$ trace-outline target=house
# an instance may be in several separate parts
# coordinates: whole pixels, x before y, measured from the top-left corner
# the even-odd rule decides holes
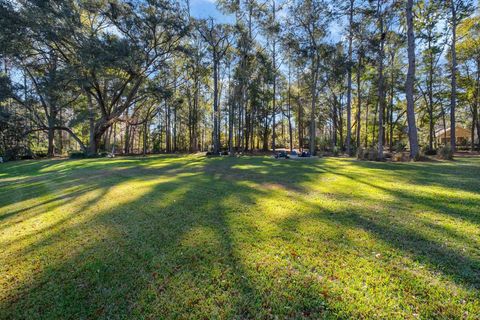
[[[456,145],[463,145],[470,141],[471,139],[471,131],[467,129],[457,126],[455,128]],[[439,130],[435,134],[437,142],[440,145],[445,145],[450,143],[450,133],[451,131],[449,126],[448,128]]]

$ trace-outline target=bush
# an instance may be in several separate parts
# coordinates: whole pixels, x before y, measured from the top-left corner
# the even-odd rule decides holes
[[[431,160],[422,152],[419,152],[413,160],[416,161],[427,161]]]
[[[88,153],[83,157],[88,158],[97,158],[101,157],[101,155],[97,153]]]
[[[35,152],[35,157],[40,158],[45,158],[47,157],[47,153],[45,152]]]
[[[365,149],[361,147],[360,146],[357,150],[356,155],[357,155],[357,159],[362,160],[364,160]]]
[[[378,152],[376,148],[369,148],[368,151],[367,156],[369,161],[375,161],[379,159],[378,154]]]
[[[350,148],[350,154],[347,155],[350,156],[355,156],[353,155],[357,154],[357,148],[356,146],[352,144]]]
[[[317,138],[319,139],[317,143],[318,149],[322,151],[327,151],[331,145],[331,141],[329,139],[321,138]]]
[[[426,155],[437,155],[437,150],[435,149],[431,149],[428,147],[424,149],[423,152]]]
[[[334,155],[335,157],[339,155],[340,153],[340,148],[336,146],[334,146],[332,150],[333,157]]]
[[[402,152],[406,150],[406,144],[400,141],[396,141],[394,145],[393,146],[393,150],[397,152]]]
[[[439,159],[448,160],[452,160],[453,158],[453,152],[449,145],[446,145],[438,150],[437,156]]]
[[[406,162],[410,161],[410,157],[409,153],[405,152],[398,152],[393,155],[392,160],[395,162]]]
[[[376,148],[374,148],[364,149],[360,147],[357,152],[357,159],[361,160],[365,160],[374,161],[378,160],[378,152]]]
[[[33,159],[33,157],[32,152],[27,148],[22,146],[18,146],[16,147],[10,148],[6,150],[2,157],[4,161],[22,160],[27,159]]]
[[[70,151],[69,154],[69,158],[72,159],[81,159],[86,157],[85,153],[81,151]]]

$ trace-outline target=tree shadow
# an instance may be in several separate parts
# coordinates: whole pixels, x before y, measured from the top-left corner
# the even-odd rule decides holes
[[[416,206],[442,213],[442,214],[480,225],[480,211],[478,210],[480,203],[480,186],[475,178],[471,179],[471,175],[475,176],[475,170],[466,172],[462,172],[462,176],[457,176],[455,186],[447,181],[436,179],[435,182],[429,182],[421,176],[429,174],[422,169],[408,169],[409,173],[400,172],[390,173],[390,183],[381,185],[370,181],[360,173],[354,173],[341,171],[330,168],[325,168],[326,171],[336,175],[344,177],[354,182],[390,195],[393,200],[388,202],[393,206],[397,204],[412,204]],[[424,188],[417,192],[407,191],[399,187],[398,182],[406,182],[412,187],[418,186],[433,187],[438,187],[442,190],[431,192],[428,188]],[[454,191],[461,190],[465,192],[458,196],[448,192],[449,190]],[[361,162],[352,162],[353,165],[363,167],[366,165]],[[458,172],[458,170],[450,171],[455,177],[454,172]],[[476,168],[476,171],[480,173],[480,168]],[[373,168],[378,169],[374,164]],[[392,171],[392,166],[388,168]],[[371,169],[372,165],[368,165]]]
[[[468,287],[480,289],[480,239],[478,232],[467,235],[441,225],[421,212],[434,212],[436,216],[441,215],[475,225],[480,225],[480,197],[472,197],[479,184],[465,185],[462,189],[472,192],[471,198],[465,197],[458,198],[451,196],[447,199],[443,199],[437,195],[426,195],[419,193],[406,192],[392,184],[388,187],[370,181],[374,180],[357,173],[350,173],[340,170],[335,170],[328,166],[323,166],[324,170],[334,175],[343,177],[352,181],[352,185],[362,186],[387,194],[389,198],[376,201],[370,198],[358,203],[350,201],[356,197],[351,197],[347,190],[342,194],[335,195],[345,200],[346,206],[337,212],[330,211],[321,206],[303,202],[307,206],[311,206],[313,213],[301,218],[306,220],[315,218],[340,223],[348,227],[361,228],[396,248],[412,255],[415,259],[432,267],[439,272],[452,277],[456,282]],[[463,248],[452,247],[447,242],[462,244],[470,249],[470,253],[464,252]],[[362,163],[358,165],[376,169],[380,166]],[[416,175],[420,174],[415,170],[416,174],[407,176],[410,181],[416,181]],[[284,225],[298,225],[299,222],[286,221]],[[384,169],[392,167],[381,164]],[[412,212],[410,208],[415,208],[416,212]],[[383,207],[378,211],[379,204]],[[389,213],[395,211],[395,216]],[[318,214],[320,211],[327,214]],[[357,161],[352,163],[357,166]]]
[[[78,170],[75,162],[19,167],[28,177],[20,180],[13,189],[22,201],[41,199],[26,206],[0,215],[0,227],[64,208],[70,201],[73,208],[51,224],[6,243],[8,263],[0,272],[13,275],[0,302],[0,318],[154,318],[160,315],[170,318],[199,318],[208,315],[212,318],[292,318],[353,317],[361,315],[355,308],[364,300],[354,301],[348,299],[342,269],[348,258],[362,266],[377,268],[375,256],[360,260],[356,255],[372,248],[362,247],[357,240],[345,236],[349,229],[361,230],[466,286],[476,287],[479,260],[473,255],[456,252],[382,212],[384,217],[376,214],[364,203],[355,203],[357,196],[349,194],[349,190],[337,190],[333,196],[341,198],[336,211],[317,204],[317,195],[308,195],[310,188],[326,175],[352,180],[358,186],[377,188],[375,184],[341,169],[352,165],[349,161],[331,164],[328,160],[312,161],[280,161],[268,158],[202,158],[152,157],[107,163],[92,161],[80,162]],[[416,197],[380,187],[381,192],[390,194],[392,200],[385,202],[386,208],[397,206],[399,201],[414,203]],[[469,248],[478,243],[467,237],[431,224],[427,227],[459,242],[464,240]],[[307,213],[296,214],[293,206],[267,208],[270,198],[309,208]],[[28,182],[35,174],[50,179],[47,187],[38,190],[40,181]],[[324,232],[318,235],[303,230],[310,224],[321,224]],[[447,212],[445,207],[421,200],[422,204],[436,211]],[[423,275],[407,274],[409,269],[398,273],[403,276],[425,282]],[[49,198],[53,186],[59,186],[64,192]],[[5,197],[0,200],[11,205],[14,201]],[[399,271],[385,268],[392,277]],[[391,167],[374,167],[369,169],[387,170]],[[375,315],[374,304],[368,312]],[[459,218],[470,213],[458,212]],[[406,217],[419,219],[402,211]],[[372,201],[365,195],[362,201]],[[322,195],[329,202],[329,194]]]
[[[382,171],[388,171],[391,176],[396,179],[407,179],[413,184],[431,186],[438,186],[471,192],[480,192],[480,186],[478,183],[478,176],[480,176],[480,157],[473,159],[461,159],[453,161],[448,161],[435,163],[423,162],[398,163],[378,162],[354,160],[350,160],[349,163],[359,168]]]
[[[257,173],[244,175],[241,165],[253,162],[248,160],[210,159],[193,165],[182,162],[158,167],[146,165],[141,167],[111,168],[113,178],[96,180],[93,173],[73,182],[82,186],[79,191],[38,203],[38,208],[51,205],[59,207],[69,200],[95,191],[96,195],[63,218],[48,227],[13,240],[27,242],[29,246],[15,251],[19,268],[29,268],[32,260],[50,259],[49,263],[40,263],[41,267],[31,270],[33,277],[25,277],[14,286],[0,304],[2,316],[28,318],[89,318],[96,317],[109,318],[121,315],[145,317],[166,314],[176,317],[184,317],[187,309],[190,317],[195,318],[208,314],[222,318],[254,318],[261,314],[265,318],[275,314],[321,314],[325,312],[324,303],[315,305],[299,296],[291,296],[287,299],[277,297],[275,306],[258,289],[250,274],[245,271],[244,252],[239,246],[239,234],[250,234],[255,238],[257,230],[246,222],[239,228],[231,223],[232,216],[243,215],[244,203],[254,203],[269,192],[256,189],[244,182],[257,184],[270,183],[287,187],[293,168],[289,165],[273,168],[269,160],[253,160],[254,164],[259,166]],[[99,209],[94,215],[82,213],[88,208],[108,200],[119,183],[125,185],[139,180],[148,184],[144,192],[133,198]],[[303,176],[308,179],[308,170],[306,166],[297,179]],[[14,214],[24,214],[20,209],[4,219],[9,222]],[[290,306],[293,311],[280,310],[285,306]],[[33,197],[27,190],[22,190],[28,198]],[[66,173],[61,179],[69,180],[70,174]],[[298,191],[298,187],[292,187],[292,191]],[[40,191],[42,196],[49,191]]]

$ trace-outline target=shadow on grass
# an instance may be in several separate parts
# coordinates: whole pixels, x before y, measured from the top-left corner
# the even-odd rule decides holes
[[[251,180],[257,183],[271,183],[287,186],[293,169],[287,164],[272,170],[273,162],[266,166],[263,158],[253,162],[262,169],[253,175],[240,167],[253,161],[228,159],[213,159],[199,161],[195,167],[182,160],[158,168],[147,164],[141,167],[109,167],[111,176],[96,179],[95,169],[104,170],[102,166],[88,166],[90,175],[73,179],[79,172],[61,174],[51,172],[58,177],[49,182],[61,188],[82,184],[77,191],[61,195],[36,204],[38,208],[49,205],[61,206],[66,201],[94,190],[99,194],[64,218],[46,228],[34,232],[14,241],[33,241],[28,247],[15,251],[16,256],[39,260],[49,257],[53,261],[37,272],[31,281],[21,282],[8,293],[8,298],[2,301],[0,307],[5,317],[36,318],[105,317],[157,315],[161,314],[181,317],[187,313],[194,318],[208,314],[213,316],[251,318],[263,313],[266,318],[272,312],[280,313],[279,306],[271,306],[269,300],[261,297],[243,269],[243,265],[227,215],[239,214],[238,204],[251,203],[263,192],[236,182]],[[83,220],[77,217],[97,202],[108,201],[105,197],[116,184],[169,176],[174,178],[165,182],[154,182],[152,187],[138,198],[121,205],[114,205]],[[38,189],[38,185],[23,181],[13,188],[29,199],[46,196],[51,188]],[[294,312],[323,313],[323,304],[313,308],[303,306],[303,299],[290,298],[284,305],[291,305]],[[1,215],[6,222],[36,207],[31,206]],[[255,228],[244,224],[241,230],[255,237]],[[307,166],[298,177],[309,178]],[[36,172],[50,166],[36,166]],[[292,190],[299,191],[299,186],[292,186]],[[238,175],[238,179],[230,179],[231,175]]]
[[[255,222],[262,218],[261,201],[282,192],[282,198],[293,197],[308,208],[309,213],[281,219],[273,224],[281,240],[274,245],[295,245],[300,224],[316,221],[340,230],[333,242],[344,238],[341,233],[349,229],[361,229],[461,284],[478,288],[479,278],[479,259],[441,245],[439,239],[430,239],[399,220],[386,215],[377,215],[358,205],[335,212],[302,199],[321,176],[327,174],[352,180],[355,186],[364,185],[390,194],[394,200],[384,205],[393,206],[400,202],[423,206],[450,215],[449,207],[421,196],[379,186],[356,174],[345,173],[341,167],[345,164],[377,171],[398,170],[399,180],[406,172],[414,183],[422,184],[440,183],[423,178],[423,174],[439,172],[422,166],[412,167],[349,161],[331,165],[326,161],[277,161],[265,158],[211,159],[164,157],[153,157],[145,159],[91,160],[21,164],[14,167],[16,172],[29,177],[20,179],[0,193],[0,202],[7,207],[19,200],[26,201],[25,207],[0,214],[0,227],[10,228],[13,224],[62,206],[74,199],[96,192],[91,198],[80,202],[77,208],[49,226],[4,244],[8,247],[19,241],[28,241],[28,247],[15,249],[10,257],[21,267],[31,268],[31,261],[43,261],[40,268],[27,271],[33,274],[12,284],[0,304],[0,318],[117,318],[142,317],[199,318],[207,315],[213,318],[269,318],[275,315],[294,318],[336,315],[344,307],[343,316],[356,315],[338,293],[336,302],[313,281],[302,274],[295,274],[302,285],[285,292],[285,288],[277,284],[272,270],[262,270],[259,256],[255,269],[246,259],[256,246],[268,246],[272,239],[261,235],[263,231]],[[111,192],[120,185],[139,182],[141,190],[132,190],[132,199],[128,198],[128,189],[119,194],[127,198],[111,199]],[[454,212],[455,216],[478,224],[478,216],[468,210]],[[456,233],[445,232],[448,237],[461,241],[470,240]],[[458,187],[463,190],[475,193],[476,187],[466,183]],[[353,201],[346,191],[335,196]],[[99,209],[93,209],[94,205],[106,202],[114,202]],[[450,175],[457,171],[446,166],[443,172]],[[65,191],[50,197],[53,188]],[[474,199],[467,203],[468,207],[480,204]],[[407,217],[419,222],[418,217],[402,212]],[[16,200],[8,197],[10,192],[18,193]],[[433,225],[427,227],[437,232],[444,232]],[[41,199],[33,205],[27,201]],[[297,253],[289,253],[289,258],[295,257]],[[465,241],[472,247],[476,243]],[[287,269],[289,275],[296,270]]]

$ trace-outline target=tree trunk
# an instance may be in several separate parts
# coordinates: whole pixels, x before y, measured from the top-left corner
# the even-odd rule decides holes
[[[477,59],[477,78],[476,83],[477,89],[476,87],[475,104],[475,108],[477,116],[476,118],[476,122],[477,136],[479,146],[480,144],[480,115],[478,111],[480,107],[480,59]]]
[[[169,104],[165,101],[166,106],[165,121],[166,125],[165,126],[165,149],[167,153],[170,153],[171,151],[171,119],[170,115],[171,111],[170,104]]]
[[[263,148],[262,146],[263,151],[268,151],[268,116],[266,116],[264,124],[263,141]]]
[[[177,152],[177,147],[178,149],[177,142],[177,110],[178,106],[176,105],[175,104],[174,112],[173,131],[173,152]]]
[[[434,109],[433,98],[433,88],[434,60],[433,62],[434,57],[432,52],[431,43],[431,38],[429,38],[428,47],[428,49],[430,53],[429,70],[428,83],[428,100],[429,106],[428,110],[429,118],[429,149],[433,151],[434,129],[434,112],[433,107]]]
[[[63,140],[63,134],[62,130],[58,130],[58,151],[60,155],[63,155],[63,147],[64,149]],[[62,111],[60,108],[59,115],[59,124],[62,125],[63,125],[63,122]]]
[[[148,127],[147,122],[149,121],[145,120],[144,124],[143,133],[143,156],[146,156],[147,150],[147,129]]]
[[[356,76],[357,76],[357,104],[356,125],[356,144],[357,148],[360,148],[361,142],[361,89],[361,74],[360,72],[362,64],[362,54],[363,53],[359,52],[358,68]]]
[[[446,112],[443,106],[442,107],[442,121],[444,130],[444,134],[443,134],[445,141],[446,144],[447,135],[446,132]]]
[[[276,77],[277,79],[276,72],[277,72],[276,67],[276,41],[274,37],[273,42],[272,58],[273,62],[273,98],[272,105],[273,103],[272,126],[272,149],[275,154],[276,151],[276,97]],[[275,1],[277,0],[273,0],[272,10],[273,12],[272,17],[273,15],[273,23],[275,23],[275,15],[276,11],[275,6]]]
[[[369,106],[370,104],[368,100],[367,101],[366,107],[365,124],[365,136],[364,147],[367,148],[368,146],[368,122],[369,110]]]
[[[343,115],[342,117],[343,112],[342,107],[342,102],[343,98],[341,95],[340,98],[338,101],[338,109],[337,107],[338,115],[338,120],[337,131],[339,135],[339,140],[336,141],[340,141],[340,149],[343,150],[344,150],[344,145],[343,126]]]
[[[337,126],[338,122],[337,115],[338,115],[337,110],[337,98],[335,94],[334,95],[334,99],[332,107],[332,152],[337,146],[337,130],[338,132]]]
[[[394,70],[391,71],[390,88],[390,98],[389,107],[387,110],[387,115],[386,120],[387,118],[387,123],[386,128],[389,128],[388,138],[387,141],[389,145],[389,151],[392,152],[393,148],[393,130],[394,126],[393,121],[393,110],[394,106],[395,88],[395,74]],[[392,66],[394,65],[395,57],[395,51],[392,51],[391,54],[391,62],[390,62]]]
[[[130,127],[127,122],[125,130],[124,153],[124,154],[128,154],[130,149],[130,135],[131,131]]]
[[[94,112],[92,99],[91,94],[87,91],[86,90],[88,108],[89,114],[89,149],[88,153],[91,155],[96,153],[97,149],[97,145],[95,139],[95,125]]]
[[[214,124],[213,133],[213,151],[216,155],[219,151],[219,138],[218,115],[218,58],[217,60],[216,54],[214,54],[213,61],[213,74],[214,90],[213,113],[213,126]]]
[[[234,156],[233,139],[233,126],[234,122],[233,115],[233,101],[230,101],[229,104],[229,121],[228,134],[229,154],[230,156]]]
[[[318,59],[316,59],[314,54],[312,58],[312,74],[311,95],[311,99],[312,99],[311,103],[310,126],[310,136],[309,151],[311,155],[315,155],[316,130],[315,115],[316,110],[317,90],[317,85],[318,63]]]
[[[54,141],[55,131],[52,126],[49,126],[48,131],[48,147],[47,156],[50,157],[54,157],[55,155],[55,150]]]
[[[353,30],[353,16],[354,0],[350,0],[349,26],[349,33],[348,56],[348,73],[347,96],[347,128],[346,147],[346,151],[347,155],[351,156],[351,102],[352,80],[352,52]]]
[[[376,141],[375,138],[377,128],[376,128],[378,120],[378,115],[379,103],[378,100],[375,106],[374,115],[373,123],[372,138],[372,146],[374,146]]]
[[[193,135],[192,133],[193,139],[193,147],[192,152],[197,152],[199,147],[198,146],[198,115],[199,95],[199,83],[198,76],[196,76],[196,81],[194,96],[194,102],[193,113],[194,117],[193,124]]]
[[[393,97],[394,96],[392,96],[390,112],[389,119],[389,127],[390,131],[389,138],[390,138],[389,145],[389,150],[392,151],[393,149],[393,136],[395,124],[393,120]],[[393,95],[393,93],[391,94]]]
[[[474,141],[475,139],[475,134],[474,134],[476,126],[476,119],[477,115],[476,114],[476,110],[472,108],[472,119],[471,136],[471,151],[474,151],[475,145]]]
[[[287,98],[288,118],[289,142],[290,150],[291,153],[293,150],[293,137],[291,116],[291,72],[290,68],[291,68],[290,64],[290,60],[289,59],[288,72],[288,87]]]
[[[301,102],[297,100],[298,113],[298,117],[297,122],[299,150],[301,152],[303,152],[304,142],[304,138],[303,131],[304,133],[303,122],[303,106]],[[296,76],[297,87],[300,87],[300,70],[301,69],[297,68],[297,78]]]
[[[415,119],[414,100],[413,96],[415,76],[415,42],[413,20],[413,15],[412,11],[413,7],[413,0],[408,0],[406,7],[407,28],[408,50],[408,69],[406,83],[407,114],[408,127],[410,150],[410,158],[413,159],[417,158],[418,154],[418,141],[416,123]]]
[[[112,149],[111,153],[114,154],[115,154],[116,142],[116,124],[117,126],[116,121],[113,126],[113,140]]]
[[[451,56],[452,61],[451,76],[451,90],[450,113],[450,144],[452,152],[456,152],[456,138],[455,131],[456,123],[455,114],[456,110],[456,94],[457,86],[456,77],[457,69],[456,46],[456,35],[457,19],[456,14],[455,1],[451,1],[452,27],[452,33]]]
[[[229,109],[228,114],[228,142],[229,154],[230,156],[234,156],[233,140],[234,126],[234,100],[232,97],[231,79],[231,75],[230,66],[229,67],[229,79],[228,77],[229,82],[228,95],[229,95],[228,100],[228,105]]]
[[[383,70],[384,48],[385,37],[383,15],[380,13],[381,9],[380,6],[378,9],[381,39],[380,43],[379,58],[378,65],[379,63],[378,72],[378,97],[379,101],[378,120],[378,159],[383,161],[383,151],[384,143],[383,145],[384,131],[384,119],[383,119],[385,107],[384,78]]]

